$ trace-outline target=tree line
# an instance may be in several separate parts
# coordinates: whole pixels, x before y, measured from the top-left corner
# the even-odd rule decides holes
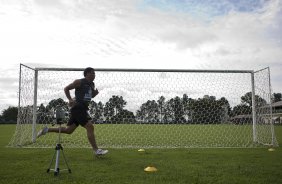
[[[106,103],[91,101],[89,105],[89,113],[95,122],[100,123],[158,123],[169,124],[173,123],[194,124],[200,123],[203,124],[210,124],[225,123],[230,118],[239,115],[246,115],[252,113],[252,95],[250,91],[241,97],[241,103],[232,108],[230,105],[228,100],[224,97],[218,99],[214,96],[205,95],[204,97],[196,99],[189,98],[187,94],[185,94],[181,97],[177,96],[168,100],[164,96],[160,96],[157,100],[148,100],[140,106],[138,110],[135,113],[125,109],[127,102],[122,96],[113,95]],[[37,107],[37,123],[44,123],[54,121],[54,116],[56,108],[59,106],[68,111],[68,105],[62,98],[51,100],[47,105],[41,104]],[[18,107],[10,107],[5,109],[0,117],[0,123],[16,123],[18,111]],[[32,114],[33,106],[27,106],[22,108],[21,109],[21,115],[25,116],[25,118],[32,122]],[[256,106],[261,107],[267,104],[266,100],[257,95],[255,97]],[[273,93],[273,102],[281,101],[282,97],[281,93]],[[65,117],[68,117],[67,112]]]

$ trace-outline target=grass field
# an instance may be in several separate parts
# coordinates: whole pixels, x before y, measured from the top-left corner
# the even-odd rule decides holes
[[[61,184],[82,184],[105,183],[117,184],[134,183],[181,183],[185,184],[194,183],[202,184],[213,183],[218,183],[231,184],[236,183],[275,184],[282,183],[282,149],[279,147],[271,152],[264,148],[210,148],[206,149],[202,148],[186,149],[146,149],[145,153],[138,152],[137,149],[109,149],[110,153],[103,157],[94,157],[90,148],[83,149],[65,148],[64,152],[73,173],[61,172],[58,176],[54,176],[52,171],[49,173],[46,172],[55,151],[54,148],[42,149],[31,148],[27,149],[19,148],[6,148],[15,130],[15,125],[0,125],[0,161],[1,165],[0,170],[1,175],[0,180],[0,184],[19,184],[23,183],[36,184],[54,183]],[[276,126],[275,130],[279,144],[282,145],[282,126]],[[144,172],[144,168],[150,165],[155,166],[159,171],[151,173]],[[62,169],[66,168],[61,157],[60,168]],[[54,162],[51,167],[54,168]]]
[[[194,124],[171,124],[167,125],[153,124],[96,124],[95,129],[96,135],[98,142],[101,147],[114,148],[141,148],[195,148],[199,147],[203,148],[216,147],[263,147],[262,143],[269,144],[272,140],[271,138],[270,125],[261,125],[257,126],[258,143],[253,143],[253,127],[249,124],[245,125],[225,124],[204,125]],[[43,138],[37,139],[35,143],[32,142],[31,134],[32,130],[32,124],[28,124],[19,126],[17,132],[19,132],[11,145],[15,146],[20,145],[25,147],[34,148],[42,147],[53,148],[58,138],[58,134],[48,134]],[[90,145],[85,134],[85,129],[80,127],[71,135],[62,134],[62,143],[65,147],[72,148],[90,148]],[[47,125],[37,125],[37,131],[38,131]]]

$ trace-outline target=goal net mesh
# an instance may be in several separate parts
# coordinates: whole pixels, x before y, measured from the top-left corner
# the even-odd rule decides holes
[[[269,73],[269,69],[267,68],[256,72],[244,71],[165,70],[96,69],[95,87],[99,90],[99,94],[92,100],[89,106],[89,113],[93,120],[97,143],[99,147],[114,148],[178,148],[201,147],[262,147],[266,145],[277,146],[271,117],[271,95]],[[19,106],[16,130],[9,144],[12,147],[54,147],[59,135],[55,133],[48,133],[40,138],[36,138],[37,132],[44,127],[57,127],[55,113],[57,107],[62,107],[65,111],[65,117],[62,126],[66,126],[69,116],[69,110],[63,88],[75,80],[83,77],[83,69],[51,68],[31,68],[21,64],[20,71]],[[80,126],[71,134],[61,134],[61,142],[65,147],[81,148],[90,147],[85,129]],[[74,89],[70,95],[74,98]]]

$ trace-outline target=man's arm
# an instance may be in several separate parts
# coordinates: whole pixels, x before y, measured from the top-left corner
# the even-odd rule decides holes
[[[99,94],[99,92],[97,88],[95,89],[96,90],[92,89],[92,98],[93,98]]]
[[[73,107],[71,106],[73,106],[75,102],[71,96],[70,94],[70,90],[72,90],[79,87],[80,85],[80,80],[78,79],[76,80],[72,83],[66,86],[64,89],[65,94],[69,101],[69,106]]]
[[[94,90],[94,85],[95,84],[91,85],[92,93],[92,98],[93,98],[99,94],[99,92],[97,88],[95,89]]]

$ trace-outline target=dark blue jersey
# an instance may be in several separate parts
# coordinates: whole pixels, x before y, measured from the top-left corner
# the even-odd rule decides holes
[[[93,95],[92,93],[94,88],[94,82],[90,82],[88,81],[84,78],[82,78],[81,80],[80,78],[81,84],[79,88],[75,88],[75,94],[76,102],[81,103],[89,104],[88,103],[90,102]]]

